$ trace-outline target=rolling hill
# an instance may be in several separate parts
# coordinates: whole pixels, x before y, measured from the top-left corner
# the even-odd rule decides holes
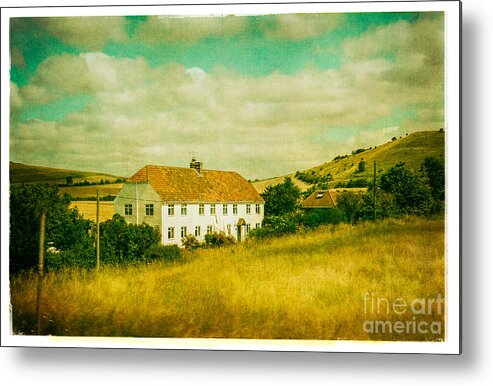
[[[444,139],[445,135],[443,131],[423,131],[419,132],[415,132],[398,139],[392,140],[382,145],[373,147],[365,150],[359,149],[348,155],[341,155],[332,161],[313,167],[301,172],[307,175],[317,177],[327,176],[330,172],[332,176],[331,186],[335,186],[339,182],[346,182],[352,179],[362,178],[369,179],[373,177],[373,164],[375,160],[377,164],[377,171],[381,172],[386,170],[395,164],[402,161],[413,171],[417,171],[425,157],[435,157],[439,158],[444,157],[445,149]],[[253,186],[261,193],[267,186],[281,183],[285,177],[291,177],[294,183],[305,191],[310,185],[295,178],[295,172],[287,175],[253,182]],[[365,170],[361,172],[358,171],[358,166],[361,161],[365,162]]]
[[[102,173],[73,170],[31,165],[13,162],[10,162],[9,166],[10,172],[10,183],[37,183],[60,184],[66,184],[66,177],[72,177],[74,183],[86,181],[91,183],[98,182],[102,180],[115,181],[122,178],[117,176]]]

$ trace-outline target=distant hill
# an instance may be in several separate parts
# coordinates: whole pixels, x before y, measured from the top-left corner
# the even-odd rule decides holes
[[[72,177],[74,183],[87,181],[91,183],[98,182],[102,180],[106,181],[107,180],[113,182],[123,177],[116,176],[102,173],[81,171],[40,166],[21,164],[23,163],[10,162],[10,183],[37,183],[60,184],[66,184],[66,177]]]
[[[347,155],[341,154],[331,161],[300,172],[309,176],[318,177],[328,176],[329,172],[332,176],[331,186],[335,186],[338,182],[346,182],[352,179],[362,178],[369,179],[373,177],[373,164],[375,160],[377,164],[377,171],[381,172],[386,170],[395,164],[402,161],[413,171],[417,171],[426,157],[435,157],[440,158],[444,157],[445,149],[444,138],[445,136],[443,131],[423,131],[412,133],[395,140],[391,140],[383,145],[372,147],[368,149],[355,149],[351,154]],[[310,185],[296,178],[294,173],[287,175],[253,182],[254,187],[261,193],[268,185],[274,185],[283,181],[285,177],[290,177],[302,190],[306,190]],[[362,160],[365,164],[365,170],[361,172],[358,171],[358,165]]]

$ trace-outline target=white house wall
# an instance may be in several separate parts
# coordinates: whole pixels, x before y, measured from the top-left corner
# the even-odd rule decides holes
[[[181,203],[174,203],[174,215],[168,215],[168,208],[170,204],[163,204],[162,217],[162,222],[163,244],[177,244],[181,246],[181,228],[186,227],[186,235],[195,235],[195,226],[200,227],[200,235],[196,236],[199,241],[203,241],[209,225],[214,232],[223,232],[228,236],[228,225],[230,225],[231,235],[237,240],[237,223],[240,218],[244,219],[245,223],[249,225],[250,230],[256,227],[260,227],[263,219],[263,203],[259,203],[260,213],[256,213],[255,209],[256,203],[250,203],[251,209],[250,215],[246,213],[246,207],[247,203],[235,203],[238,209],[237,214],[233,214],[233,203],[227,203],[228,209],[228,215],[223,215],[223,203],[216,204],[216,214],[211,216],[211,204],[204,204],[204,215],[199,214],[199,203],[187,204],[187,215],[181,215]],[[168,228],[174,228],[174,237],[169,239],[168,234]],[[246,237],[247,225],[242,226],[242,238]]]

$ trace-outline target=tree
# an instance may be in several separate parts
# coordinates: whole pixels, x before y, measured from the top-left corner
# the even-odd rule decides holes
[[[445,168],[443,160],[433,157],[426,157],[422,163],[422,167],[428,180],[428,183],[431,189],[431,194],[435,200],[445,201]]]
[[[152,246],[160,242],[160,234],[156,229],[147,224],[127,224],[125,220],[122,216],[115,214],[112,219],[104,222],[100,225],[101,242],[101,263],[108,265],[124,265],[133,264],[144,260],[147,250]]]
[[[391,167],[388,171],[381,175],[380,180],[380,186],[384,191],[392,193],[394,200],[396,206],[402,214],[429,215],[432,210],[433,201],[430,186],[420,178],[409,170],[403,162],[401,162]]]
[[[280,216],[287,213],[292,213],[298,208],[301,195],[300,189],[292,182],[291,178],[286,177],[283,183],[272,186],[268,186],[261,195],[265,202],[265,216]]]
[[[365,171],[366,169],[366,162],[362,159],[358,164],[358,170],[357,168],[358,173],[361,173]]]
[[[90,225],[90,221],[81,219],[77,211],[68,209],[69,199],[67,195],[61,197],[57,186],[53,185],[39,184],[23,185],[11,185],[10,190],[10,241],[9,245],[10,259],[10,273],[14,274],[22,270],[36,267],[39,248],[38,242],[39,236],[39,217],[42,210],[46,212],[46,242],[61,250],[90,247],[91,243],[87,231]]]
[[[73,183],[73,177],[71,176],[67,176],[66,179],[66,185],[72,185]]]
[[[344,217],[347,222],[351,223],[355,223],[359,219],[360,213],[364,203],[362,194],[354,192],[342,192],[337,199],[337,205],[338,209],[342,212]]]

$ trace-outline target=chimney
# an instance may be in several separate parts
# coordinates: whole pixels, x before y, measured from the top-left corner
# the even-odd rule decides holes
[[[194,169],[200,174],[202,170],[203,163],[198,161],[194,158],[193,157],[190,163],[190,168]]]

